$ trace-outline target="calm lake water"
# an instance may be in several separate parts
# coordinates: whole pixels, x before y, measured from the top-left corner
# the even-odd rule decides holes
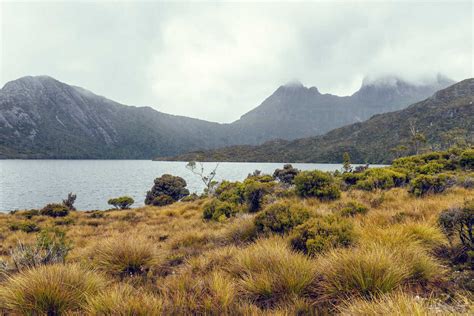
[[[61,201],[70,192],[77,194],[76,207],[81,210],[104,209],[111,208],[107,203],[108,198],[126,195],[133,197],[135,201],[134,207],[143,205],[146,192],[152,187],[155,178],[167,173],[183,177],[187,181],[190,192],[202,192],[204,186],[199,178],[185,168],[186,162],[167,162],[136,160],[0,160],[0,211],[4,212],[19,209],[41,208],[48,203]],[[242,180],[250,173],[257,169],[270,174],[277,168],[281,168],[284,163],[221,163],[217,170],[216,180]],[[326,171],[341,170],[341,164],[292,164],[301,170],[308,170],[317,169]],[[214,167],[216,163],[204,163],[208,172]]]

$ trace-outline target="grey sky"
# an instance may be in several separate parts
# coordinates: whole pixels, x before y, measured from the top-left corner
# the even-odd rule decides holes
[[[0,1],[1,25],[0,85],[24,75],[49,75],[67,83],[80,86],[119,102],[132,105],[148,105],[164,112],[229,123],[259,104],[281,84],[296,79],[308,86],[317,86],[320,92],[347,95],[357,91],[365,75],[376,76],[393,73],[413,81],[426,80],[440,72],[456,80],[473,77],[473,9],[471,1],[391,2],[374,1],[257,3],[177,2],[34,2],[26,3]]]

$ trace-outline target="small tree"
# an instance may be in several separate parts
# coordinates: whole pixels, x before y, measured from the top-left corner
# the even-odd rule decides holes
[[[186,181],[182,178],[178,176],[174,176],[167,174],[165,174],[160,177],[154,180],[154,186],[147,193],[145,200],[145,205],[150,205],[161,206],[169,204],[179,200],[184,197],[189,195],[190,191],[186,188],[187,184]]]
[[[344,152],[343,157],[343,168],[344,172],[350,172],[352,170],[350,154],[348,152]]]
[[[186,168],[192,172],[194,174],[200,177],[201,181],[205,184],[206,188],[206,193],[212,193],[213,188],[214,188],[217,183],[214,179],[216,175],[216,171],[219,165],[219,163],[217,163],[213,170],[208,174],[206,175],[205,173],[204,164],[201,162],[190,161],[186,166]]]
[[[75,204],[74,203],[76,199],[76,195],[71,192],[70,192],[65,200],[64,198],[62,204],[68,208],[68,209],[73,211],[76,210],[73,204]]]
[[[426,138],[424,134],[418,131],[417,127],[416,126],[416,122],[414,119],[410,119],[409,122],[409,127],[411,139],[410,137],[410,143],[412,144],[414,153],[417,155],[419,154],[420,148],[422,144],[426,143]]]
[[[283,168],[284,169],[276,169],[273,174],[273,177],[283,183],[289,185],[293,184],[293,181],[295,177],[299,172],[298,168],[294,168],[291,164],[285,164]]]
[[[129,209],[132,204],[134,203],[134,199],[128,196],[120,196],[122,197],[113,198],[108,200],[108,204],[111,205],[112,205],[117,209]]]

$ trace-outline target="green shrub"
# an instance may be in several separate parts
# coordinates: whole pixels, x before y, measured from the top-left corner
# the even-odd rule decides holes
[[[276,203],[268,206],[260,213],[255,218],[255,224],[259,232],[267,233],[272,232],[281,234],[289,232],[290,230],[306,221],[310,216],[309,212],[305,209],[297,205],[292,205],[289,203]]]
[[[342,174],[342,178],[347,185],[354,185],[363,177],[363,173],[349,172],[347,172]]]
[[[39,211],[40,215],[48,216],[53,217],[63,217],[68,215],[70,210],[65,206],[61,204],[52,203],[47,205],[42,209]]]
[[[12,223],[9,228],[13,231],[22,231],[28,233],[36,232],[40,231],[40,227],[35,224],[36,223],[30,222],[22,222],[18,223]]]
[[[239,182],[232,182],[223,180],[218,186],[215,191],[215,195],[219,200],[228,202],[236,204],[242,204],[245,202],[244,191],[244,187],[243,183]]]
[[[165,206],[174,203],[175,201],[174,199],[167,195],[160,195],[156,197],[155,197],[152,202],[151,204],[155,206]]]
[[[333,215],[329,215],[322,217],[316,217],[297,227],[291,241],[292,246],[296,249],[304,252],[310,255],[314,255],[335,247],[346,247],[353,243],[354,239],[355,239],[353,225],[346,219]]]
[[[432,161],[428,163],[420,167],[419,166],[418,172],[422,174],[431,174],[429,175],[440,173],[444,170],[445,166],[444,164],[438,162]]]
[[[474,149],[469,149],[465,151],[460,155],[460,160],[459,162],[462,168],[467,169],[474,169]]]
[[[112,205],[117,209],[129,209],[131,205],[135,202],[134,199],[128,196],[120,196],[122,197],[113,198],[108,200],[108,204],[111,205]]]
[[[361,176],[361,179],[356,182],[356,188],[369,191],[377,189],[388,189],[401,186],[405,183],[406,179],[406,175],[402,173],[385,168],[374,168],[366,170]]]
[[[474,223],[474,200],[467,200],[462,208],[452,208],[444,211],[439,215],[438,220],[439,225],[452,245],[453,239],[455,235],[465,248],[470,251],[474,251],[474,239],[472,231]]]
[[[155,205],[156,198],[160,196],[166,196],[170,197],[173,201],[177,201],[186,196],[189,195],[189,191],[186,187],[187,183],[183,178],[177,176],[173,176],[168,174],[165,174],[160,177],[154,180],[154,184],[150,191],[148,191],[145,200],[145,205]],[[163,202],[161,199],[157,201]]]
[[[65,237],[64,232],[58,229],[45,229],[37,236],[36,243],[32,245],[19,242],[17,246],[11,251],[11,257],[17,270],[21,270],[48,264],[60,263],[64,263],[66,256],[71,248]]]
[[[447,188],[451,187],[454,183],[453,178],[445,174],[441,174],[437,175],[420,175],[411,180],[409,187],[408,192],[416,196],[423,196],[427,194],[433,193],[435,194],[444,192]]]
[[[184,202],[191,202],[195,201],[199,199],[199,196],[195,193],[193,193],[189,195],[182,198],[181,201]]]
[[[273,177],[283,183],[289,185],[293,184],[294,179],[295,177],[299,172],[300,171],[296,168],[292,168],[294,167],[290,164],[285,164],[282,169],[276,169],[273,174]]]
[[[256,212],[260,210],[262,206],[263,202],[264,195],[270,192],[271,188],[272,188],[272,184],[267,181],[262,182],[249,178],[244,181],[244,191],[243,195],[248,208],[248,212]]]
[[[321,200],[332,200],[336,199],[340,197],[340,191],[338,187],[335,182],[334,178],[328,173],[316,170],[314,171],[304,171],[299,173],[294,179],[297,194],[302,197],[315,197]]]
[[[224,220],[233,216],[238,212],[236,206],[228,202],[224,202],[217,199],[213,199],[213,200],[205,204],[203,208],[203,218],[207,220],[224,221]]]
[[[343,206],[339,212],[340,215],[344,217],[349,217],[354,216],[358,214],[366,214],[368,211],[368,207],[356,201],[350,201]]]
[[[21,215],[28,219],[31,219],[32,217],[40,215],[40,210],[34,209],[30,209],[32,210],[27,210],[22,212]]]

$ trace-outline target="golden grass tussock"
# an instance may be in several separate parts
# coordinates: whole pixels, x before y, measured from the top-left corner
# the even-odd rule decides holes
[[[261,305],[266,305],[271,306],[279,301],[305,295],[309,288],[315,280],[316,276],[316,266],[314,261],[300,253],[292,251],[282,238],[275,237],[268,239],[263,239],[259,240],[254,244],[237,252],[233,261],[229,262],[229,271],[236,279],[243,295],[251,301],[257,302]]]
[[[89,256],[92,260],[92,265],[98,269],[112,275],[122,277],[128,276],[145,275],[159,264],[160,260],[155,245],[149,240],[142,236],[122,236],[112,237],[98,242],[95,247],[91,248]]]
[[[119,284],[121,285],[116,285],[96,295],[92,295],[87,298],[86,312],[90,315],[109,315],[126,316],[131,315],[138,316],[161,315],[163,311],[163,302],[161,298],[155,295],[146,292],[142,290],[138,290],[127,284]]]
[[[339,309],[341,315],[349,316],[427,316],[436,314],[431,310],[430,310],[424,301],[420,298],[416,298],[402,292],[398,292],[388,295],[383,295],[376,299],[372,300],[367,300],[363,299],[345,302]]]
[[[400,287],[410,277],[410,273],[406,266],[402,265],[396,256],[390,249],[382,247],[375,247],[367,248],[344,249],[336,249],[319,258],[317,271],[321,276],[321,280],[319,286],[316,290],[323,298],[331,300],[337,300],[353,296],[370,296],[382,293],[388,293]]]
[[[55,264],[57,265],[42,266],[32,269],[26,270],[12,276],[5,281],[0,288],[0,301],[9,312],[30,315],[57,315],[81,310],[86,304],[87,297],[95,295],[106,286],[106,280],[99,274],[91,270],[84,268],[77,264]]]

